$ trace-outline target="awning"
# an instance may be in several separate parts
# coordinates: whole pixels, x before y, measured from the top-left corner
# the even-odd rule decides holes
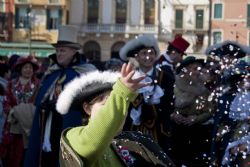
[[[31,50],[31,53],[38,57],[48,57],[48,55],[49,55],[55,52],[55,51],[54,47],[49,44],[45,43],[32,43],[30,47],[28,43],[21,43],[5,42],[1,42],[0,45],[0,56],[10,56],[14,54],[17,54],[21,56],[25,56],[29,55],[29,54]]]

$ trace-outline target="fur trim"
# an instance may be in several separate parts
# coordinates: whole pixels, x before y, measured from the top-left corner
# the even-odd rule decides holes
[[[230,44],[232,44],[238,46],[241,50],[247,54],[250,54],[250,48],[248,46],[244,45],[243,45],[235,41],[232,41],[229,40],[225,41],[221,43],[215,44],[208,47],[205,52],[206,55],[210,55],[212,51],[214,51],[220,48],[225,45]]]
[[[146,35],[142,35],[134,39],[127,42],[121,49],[119,53],[121,59],[125,61],[129,60],[128,59],[128,57],[134,57],[134,55],[128,55],[129,52],[133,50],[135,50],[140,47],[153,47],[156,52],[156,54],[157,58],[160,54],[160,52],[157,40],[156,39],[153,35],[147,34]]]
[[[94,71],[81,75],[80,77],[76,78],[66,85],[64,89],[59,96],[57,101],[56,106],[57,111],[61,114],[67,114],[67,113],[71,107],[72,104],[76,97],[80,94],[86,91],[84,90],[89,87],[92,83],[109,84],[114,84],[120,76],[120,73],[116,72],[107,71],[103,72],[99,71]],[[95,87],[98,88],[98,85]]]

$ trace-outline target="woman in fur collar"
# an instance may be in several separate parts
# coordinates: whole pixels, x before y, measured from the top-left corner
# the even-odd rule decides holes
[[[212,117],[213,107],[212,103],[209,97],[210,92],[206,88],[200,78],[202,66],[204,65],[204,60],[190,56],[185,59],[177,69],[176,81],[176,85],[174,90],[175,96],[175,112],[171,116],[174,123],[173,130],[173,141],[175,141],[174,152],[179,160],[180,163],[188,166],[192,164],[192,166],[198,165],[199,166],[206,166],[202,158],[203,154],[206,154],[209,150],[208,151],[209,146],[206,140],[210,140],[208,132],[210,126],[207,121]],[[207,146],[207,150],[203,149]],[[196,135],[199,134],[199,136]]]

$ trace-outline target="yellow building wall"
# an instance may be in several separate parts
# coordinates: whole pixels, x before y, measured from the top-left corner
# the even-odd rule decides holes
[[[23,5],[31,7],[31,9],[35,9],[44,10],[44,14],[45,14],[42,18],[42,22],[40,23],[32,24],[31,30],[29,29],[16,29],[14,24],[13,27],[13,42],[29,42],[31,36],[32,41],[38,41],[52,43],[56,43],[58,35],[58,31],[56,30],[47,30],[46,25],[46,9],[49,8],[59,8],[63,10],[63,13],[62,24],[66,24],[67,12],[67,7],[68,1],[66,0],[57,0],[60,3],[49,3],[49,0],[28,0],[27,3],[15,3],[16,6],[23,6]],[[56,0],[51,0],[55,2]],[[15,23],[15,20],[12,22]]]

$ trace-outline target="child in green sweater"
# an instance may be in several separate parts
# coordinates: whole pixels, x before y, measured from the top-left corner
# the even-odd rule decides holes
[[[124,132],[119,134],[121,130],[128,111],[129,104],[135,99],[137,95],[136,90],[148,85],[145,83],[141,83],[145,76],[133,79],[134,71],[131,63],[122,65],[121,73],[108,71],[104,72],[97,71],[91,72],[76,79],[67,85],[59,97],[56,106],[58,112],[62,114],[66,114],[70,108],[79,110],[83,110],[84,116],[87,120],[86,125],[69,129],[64,135],[66,141],[69,145],[77,154],[83,162],[84,166],[91,167],[99,166],[97,167],[141,166],[174,166],[163,151],[149,137],[137,132]],[[72,158],[63,158],[64,162],[60,166],[64,166],[66,161],[70,161]],[[65,154],[64,149],[61,154]]]

